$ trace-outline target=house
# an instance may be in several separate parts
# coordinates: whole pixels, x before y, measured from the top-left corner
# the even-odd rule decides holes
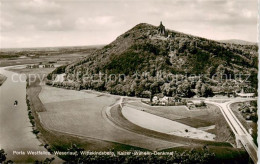
[[[203,103],[203,101],[201,100],[192,100],[193,104],[195,105],[199,105]]]
[[[188,102],[187,105],[188,109],[190,109],[190,110],[195,108],[195,104],[192,102]]]
[[[168,105],[169,103],[169,97],[164,96],[164,97],[159,100],[162,105]]]
[[[35,68],[39,68],[39,65],[28,65],[25,67],[31,69]]]
[[[246,120],[251,120],[251,115],[247,115],[246,118]]]
[[[254,93],[237,93],[238,96],[244,98],[250,98],[254,97]]]
[[[153,103],[156,104],[159,102],[159,98],[156,96],[154,96],[152,100]]]
[[[161,96],[154,96],[152,99],[152,104],[160,105],[164,105],[165,107],[165,105],[169,106],[176,105],[186,105],[186,100],[185,103],[183,102],[181,98],[177,96],[173,97]]]
[[[246,98],[250,98],[254,97],[254,93],[246,93],[245,94],[244,89],[243,87],[240,93],[236,93],[239,97]]]

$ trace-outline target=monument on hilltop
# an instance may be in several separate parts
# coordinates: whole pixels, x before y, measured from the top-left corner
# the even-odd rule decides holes
[[[162,21],[161,21],[159,26],[158,29],[158,34],[165,36],[167,36],[167,33],[165,27],[162,23]]]

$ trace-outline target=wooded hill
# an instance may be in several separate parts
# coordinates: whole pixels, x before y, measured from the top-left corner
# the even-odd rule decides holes
[[[141,23],[121,35],[114,41],[101,49],[97,50],[87,57],[62,68],[62,72],[66,72],[65,81],[61,83],[55,83],[52,85],[81,89],[92,89],[106,91],[115,94],[134,96],[147,97],[152,94],[163,94],[169,96],[177,96],[189,97],[195,94],[199,96],[210,96],[214,92],[229,92],[240,91],[242,87],[255,92],[257,87],[258,53],[258,49],[257,45],[246,45],[225,43],[194,36],[167,29],[162,33],[160,27],[147,24]],[[228,79],[235,79],[238,74],[242,75],[244,80],[250,75],[249,79],[250,83],[237,80],[224,80],[228,74]],[[99,76],[103,80],[97,80]],[[106,80],[113,76],[112,80]],[[204,76],[199,78],[199,75]]]

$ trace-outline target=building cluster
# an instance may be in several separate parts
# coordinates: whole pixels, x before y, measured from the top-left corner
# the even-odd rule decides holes
[[[202,100],[188,100],[177,96],[175,97],[169,97],[165,96],[160,98],[159,96],[154,96],[152,99],[152,100],[151,104],[157,106],[176,106],[183,105],[187,106],[189,110],[192,110],[198,108],[196,107],[201,107],[206,106],[205,102]]]
[[[243,105],[239,107],[239,111],[242,113],[243,117],[247,120],[252,120],[257,117],[257,108],[253,106],[250,105],[250,102],[247,102],[243,104]]]
[[[240,93],[236,93],[237,96],[244,98],[251,98],[255,96],[255,94],[253,93],[247,93],[243,90],[245,89],[243,87]]]
[[[181,98],[176,96],[177,97],[169,97],[165,96],[161,98],[158,96],[154,96],[152,99],[152,105],[160,105],[164,106],[179,105],[184,105],[184,100],[183,102]]]
[[[42,65],[38,64],[34,64],[32,65],[28,65],[25,67],[29,69],[42,68],[54,68],[55,67],[54,64],[44,64]]]

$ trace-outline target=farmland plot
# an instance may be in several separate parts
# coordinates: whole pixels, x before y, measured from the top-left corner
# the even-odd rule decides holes
[[[203,130],[203,131],[211,133],[216,135],[215,140],[217,141],[234,143],[234,138],[232,132],[227,123],[219,108],[213,105],[208,104],[207,107],[203,108],[204,109],[189,110],[184,106],[152,106],[145,104],[140,101],[136,100],[135,101],[127,99],[125,99],[124,104],[138,110],[142,111],[174,121],[181,123],[194,128],[198,128]]]
[[[184,124],[161,117],[142,111],[133,108],[128,106],[124,106],[122,110],[122,114],[130,121],[142,127],[160,132],[174,135],[192,138],[196,139],[209,140],[214,140],[215,136],[216,135],[194,128],[193,128]]]
[[[101,95],[102,94],[89,93],[82,91],[75,91],[49,87],[50,86],[43,86],[42,91],[39,96],[43,103],[47,111],[45,112],[40,112],[39,116],[44,127],[50,130],[61,132],[72,135],[82,136],[83,137],[115,142],[143,148],[151,150],[159,150],[172,147],[181,146],[175,143],[138,134],[122,129],[117,127],[107,120],[102,113],[108,107],[115,103],[118,97],[117,96]]]

